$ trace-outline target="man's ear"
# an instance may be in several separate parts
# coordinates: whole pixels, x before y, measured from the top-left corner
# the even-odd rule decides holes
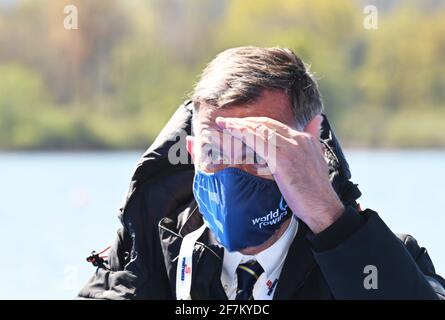
[[[323,117],[320,115],[316,115],[315,117],[311,119],[311,120],[306,126],[304,129],[304,132],[308,133],[317,138],[320,138],[321,129],[321,125],[323,120]]]
[[[195,138],[192,136],[186,136],[186,147],[187,151],[191,156],[194,162],[195,159],[194,154],[194,144]]]

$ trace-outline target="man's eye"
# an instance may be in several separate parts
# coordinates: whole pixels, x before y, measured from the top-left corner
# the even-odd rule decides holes
[[[203,147],[203,152],[204,158],[203,156],[203,161],[207,163],[220,163],[224,160],[224,156],[219,149],[214,146],[207,144],[206,143]]]
[[[219,151],[213,149],[212,151],[212,149],[208,151],[207,156],[208,159],[211,159],[212,162],[215,162],[223,160],[223,157]]]

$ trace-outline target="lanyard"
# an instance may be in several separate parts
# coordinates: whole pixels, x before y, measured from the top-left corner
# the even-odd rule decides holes
[[[177,264],[176,283],[176,296],[177,300],[191,300],[190,293],[191,289],[192,271],[192,258],[194,247],[196,242],[203,233],[206,228],[204,223],[200,228],[184,236],[179,253]]]

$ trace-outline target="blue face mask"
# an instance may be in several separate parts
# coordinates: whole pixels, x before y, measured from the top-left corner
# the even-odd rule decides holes
[[[238,251],[249,247],[261,245],[271,237],[274,233],[291,214],[289,209],[275,181],[255,176],[237,168],[229,167],[215,173],[207,173],[196,169],[193,186],[193,192],[201,213],[206,223],[221,244],[229,251]]]

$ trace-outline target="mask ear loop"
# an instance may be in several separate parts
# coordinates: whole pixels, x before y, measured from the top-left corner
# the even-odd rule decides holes
[[[176,285],[176,296],[177,300],[191,300],[190,291],[191,291],[192,269],[192,259],[194,247],[196,242],[207,228],[206,224],[203,224],[200,228],[184,236],[181,246],[177,262]]]

